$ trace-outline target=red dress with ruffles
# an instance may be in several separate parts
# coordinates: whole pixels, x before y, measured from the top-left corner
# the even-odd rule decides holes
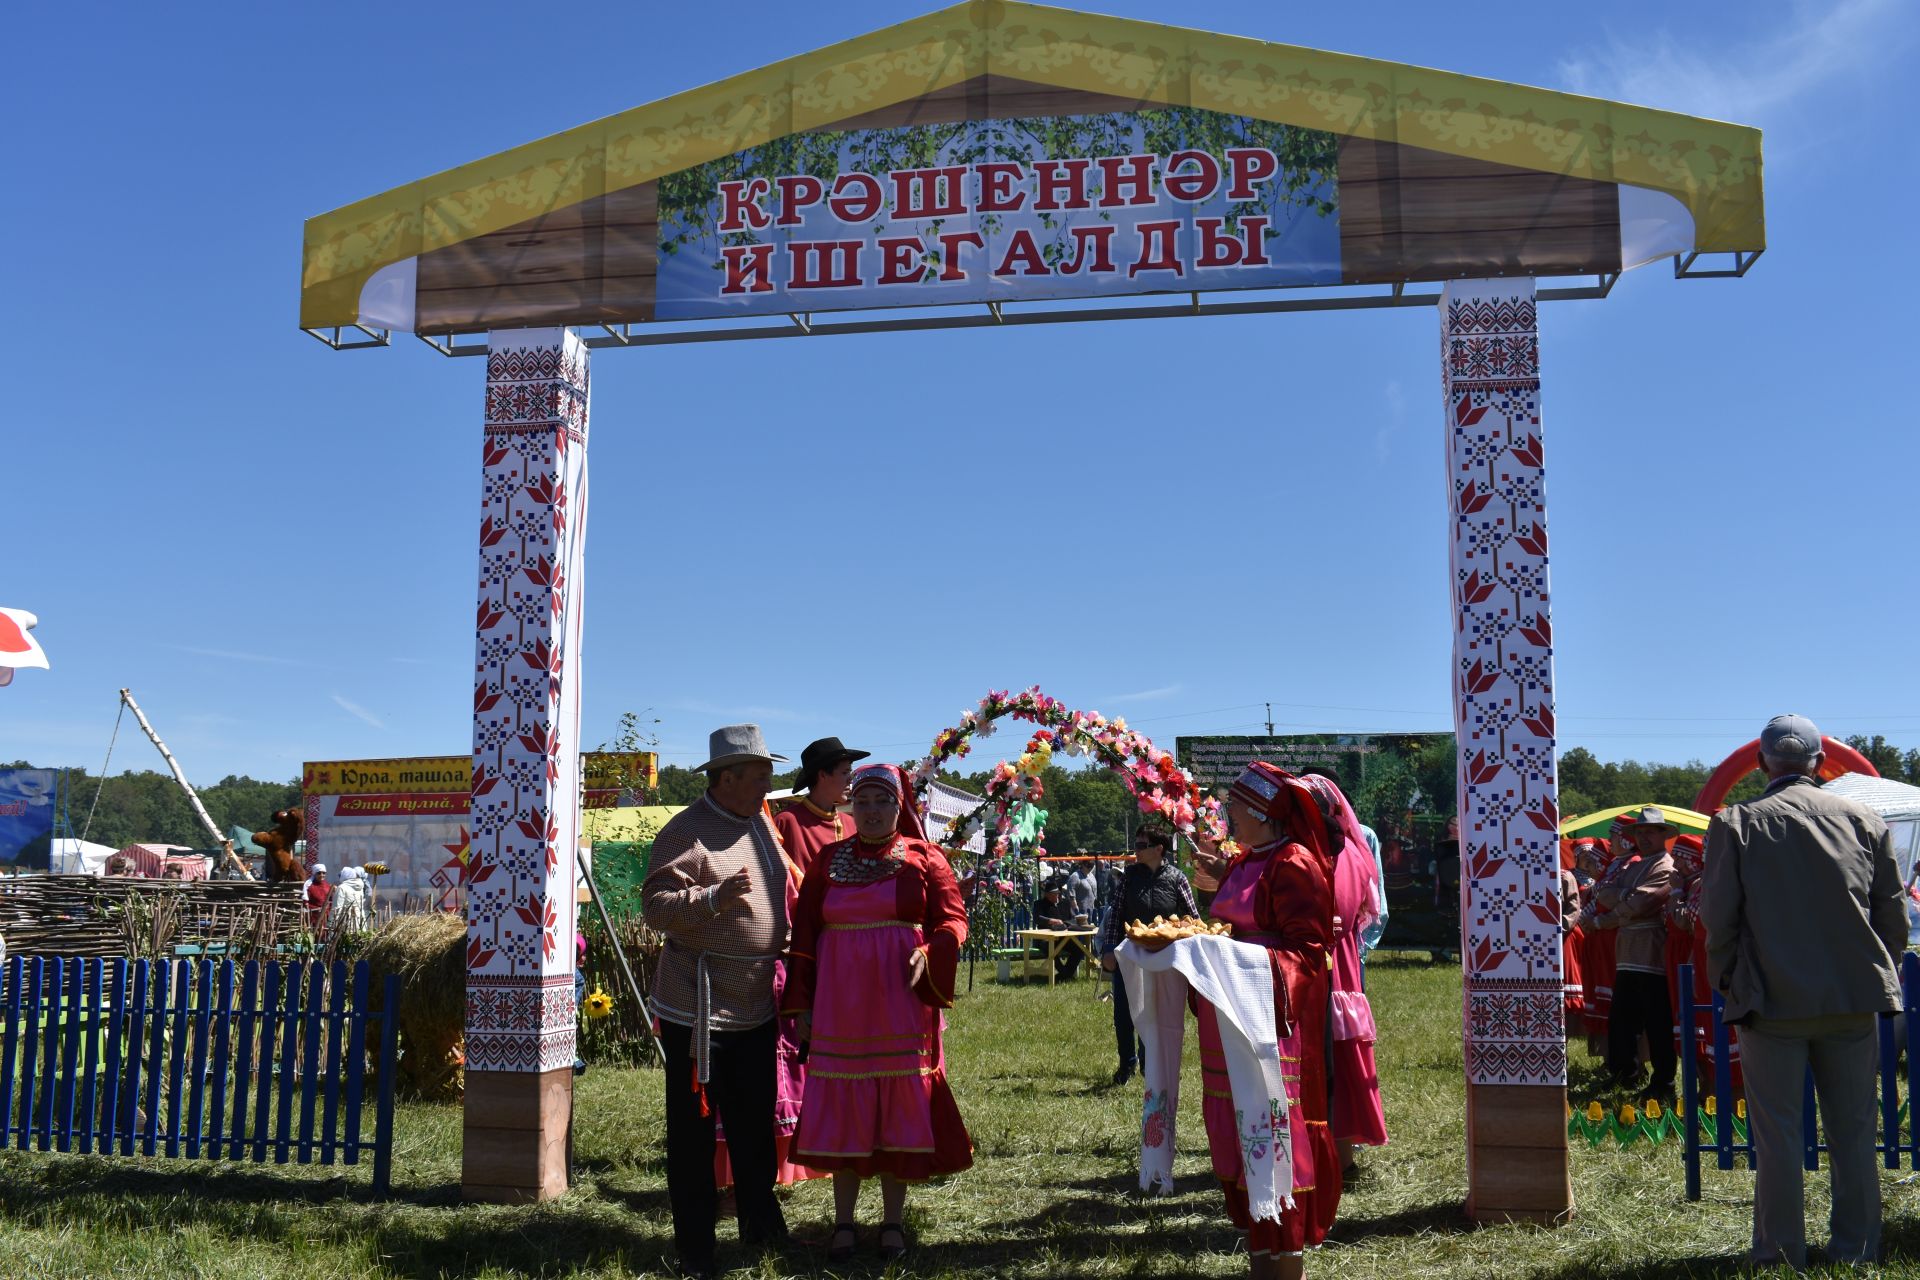
[[[826,847],[808,872],[796,907],[783,1012],[813,1014],[805,1094],[793,1143],[794,1157],[814,1169],[851,1171],[863,1177],[881,1173],[912,1182],[970,1168],[973,1147],[946,1080],[940,1008],[951,1007],[959,952],[968,934],[965,907],[946,857],[930,842],[899,836],[875,847],[857,838]],[[917,948],[926,952],[927,977],[914,987],[907,983],[909,957]]]
[[[1204,1091],[1203,1112],[1216,1176],[1220,1178],[1230,1219],[1249,1234],[1249,1251],[1292,1254],[1323,1241],[1335,1218],[1342,1189],[1340,1166],[1329,1126],[1327,1059],[1330,948],[1332,943],[1333,890],[1324,862],[1304,844],[1288,842],[1244,853],[1230,865],[1210,908],[1213,918],[1232,924],[1234,939],[1266,947],[1273,969],[1276,1015],[1293,1142],[1293,1206],[1284,1210],[1279,1223],[1251,1220],[1240,1161],[1239,1134],[1214,1010],[1203,1000],[1196,1009]]]

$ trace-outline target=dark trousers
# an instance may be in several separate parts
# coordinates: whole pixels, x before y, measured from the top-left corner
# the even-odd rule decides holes
[[[1080,964],[1084,958],[1084,954],[1078,944],[1068,943],[1061,950],[1056,960],[1056,978],[1060,980],[1071,980],[1075,975]]]
[[[711,1034],[710,1077],[705,1089],[710,1113],[702,1116],[689,1028],[662,1021],[661,1037],[666,1056],[667,1173],[676,1247],[683,1262],[695,1267],[710,1264],[714,1258],[717,1196],[714,1179],[716,1117],[725,1122],[742,1241],[763,1241],[783,1233],[784,1223],[773,1190],[777,1165],[774,1135],[776,1019],[751,1030]]]
[[[1607,1066],[1616,1076],[1638,1075],[1637,1039],[1642,1032],[1647,1036],[1652,1072],[1651,1088],[1672,1089],[1677,1066],[1672,1005],[1665,975],[1622,969],[1616,973],[1608,1022]]]
[[[1138,1040],[1135,1034],[1128,994],[1121,969],[1117,968],[1110,974],[1112,981],[1113,1019],[1116,1034],[1119,1067],[1130,1071],[1137,1063],[1144,1072],[1144,1043]]]

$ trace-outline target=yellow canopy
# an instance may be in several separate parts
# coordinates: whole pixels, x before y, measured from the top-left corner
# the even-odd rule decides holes
[[[1560,826],[1561,837],[1605,837],[1613,822],[1619,815],[1645,808],[1649,801],[1602,810],[1567,819]],[[1684,808],[1668,805],[1658,805],[1668,822],[1683,831],[1704,834],[1710,821],[1709,816]]]
[[[586,809],[582,811],[581,837],[594,842],[650,842],[667,820],[686,807],[675,805],[658,805]]]
[[[304,234],[301,322],[307,328],[355,324],[364,288],[383,269],[580,206],[757,145],[944,94],[992,77],[1158,107],[1191,107],[1568,178],[1636,186],[1673,196],[1691,215],[1697,252],[1757,251],[1765,248],[1760,131],[1752,128],[1550,90],[1367,58],[1005,0],[969,0],[953,7],[521,145],[309,219]]]

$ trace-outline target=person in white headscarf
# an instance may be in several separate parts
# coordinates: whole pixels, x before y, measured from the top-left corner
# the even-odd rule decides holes
[[[338,934],[363,932],[371,928],[371,882],[363,868],[349,866],[342,869],[340,881],[334,888],[329,904],[328,931]]]

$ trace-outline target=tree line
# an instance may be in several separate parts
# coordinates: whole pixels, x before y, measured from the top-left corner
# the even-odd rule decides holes
[[[178,784],[167,774],[146,769],[101,777],[70,768],[63,773],[59,804],[75,835],[116,848],[137,842],[160,842],[205,849],[211,843]],[[1675,765],[1637,761],[1602,762],[1585,747],[1573,747],[1559,756],[1560,810],[1567,817],[1638,802],[1688,807],[1714,767],[1697,760]],[[1055,854],[1079,849],[1110,853],[1127,849],[1140,817],[1121,780],[1105,769],[1067,770],[1055,765],[1044,771],[1045,807],[1048,813],[1046,845]],[[243,775],[230,775],[197,791],[210,816],[223,832],[236,824],[250,831],[266,828],[274,811],[301,803],[300,780],[266,781]],[[1920,749],[1902,749],[1878,734],[1845,738],[1886,777],[1920,786]],[[669,805],[692,804],[705,790],[705,775],[681,766],[664,765],[646,802]],[[983,796],[988,772],[945,775],[946,782]],[[1734,801],[1758,794],[1762,784],[1758,774],[1749,776],[1731,794]],[[791,788],[799,777],[797,768],[774,775],[775,789]],[[36,767],[22,760],[10,767]]]
[[[170,774],[145,769],[101,777],[80,769],[56,770],[60,774],[55,835],[67,835],[66,825],[91,842],[121,848],[134,843],[166,843],[202,849],[213,847],[212,838],[195,816],[184,791]],[[300,779],[280,782],[258,780],[244,775],[228,775],[216,784],[195,788],[209,815],[224,834],[234,824],[252,831],[265,829],[274,810],[301,805]],[[44,767],[16,760],[11,767]]]

